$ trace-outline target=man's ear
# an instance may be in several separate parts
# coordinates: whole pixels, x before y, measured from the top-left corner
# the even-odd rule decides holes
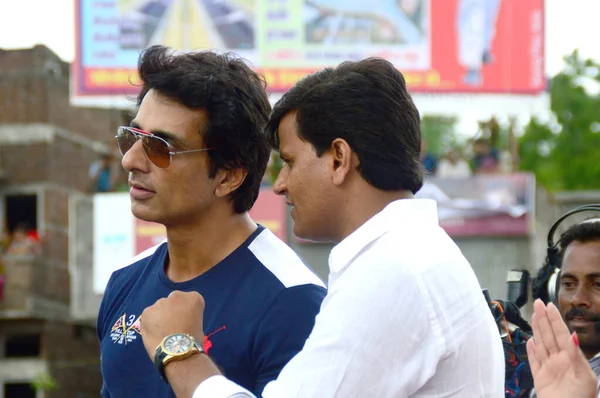
[[[346,179],[353,167],[355,167],[355,155],[350,146],[344,139],[336,138],[332,143],[330,148],[331,164],[331,171],[334,185],[341,185]]]
[[[240,168],[237,168],[229,170],[222,169],[218,170],[215,179],[218,183],[215,189],[215,195],[218,197],[224,197],[228,195],[234,191],[239,188],[244,181],[248,173],[246,169]]]

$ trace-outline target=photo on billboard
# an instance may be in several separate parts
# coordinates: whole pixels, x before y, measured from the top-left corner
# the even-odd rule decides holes
[[[302,28],[304,40],[306,65],[327,66],[345,61],[383,55],[399,68],[428,69],[430,64],[429,0],[405,0],[378,2],[378,6],[373,8],[373,3],[360,0],[304,0]]]
[[[240,50],[251,49],[255,47],[255,0],[143,0],[139,1],[129,0],[118,0],[117,5],[119,32],[119,46],[121,50],[141,50],[153,44],[160,44],[179,49],[212,48],[222,48],[230,50]]]
[[[304,21],[305,41],[310,44],[328,44],[357,45],[361,44],[378,45],[419,44],[428,41],[428,35],[426,5],[425,0],[406,0],[386,3],[379,8],[374,9],[371,3],[359,0],[305,0],[304,5]]]
[[[118,0],[119,20],[119,47],[123,50],[128,50],[132,49],[137,50],[145,48],[149,46],[164,16],[167,9],[167,2],[154,0],[148,1],[135,2],[130,0]]]

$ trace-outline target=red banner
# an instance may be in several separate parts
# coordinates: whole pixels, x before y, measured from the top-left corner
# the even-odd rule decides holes
[[[438,0],[432,2],[431,24],[432,36],[431,69],[438,72],[440,76],[440,85],[414,85],[410,88],[414,91],[448,91],[535,93],[545,90],[544,65],[544,19],[543,0]],[[476,75],[469,75],[470,70],[480,71],[478,82]],[[483,27],[477,26],[483,22]]]

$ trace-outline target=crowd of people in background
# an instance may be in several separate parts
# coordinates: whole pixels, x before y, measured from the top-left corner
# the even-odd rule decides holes
[[[450,148],[442,157],[439,157],[429,151],[426,139],[422,141],[421,152],[421,161],[427,175],[447,179],[458,179],[467,178],[473,175],[506,172],[512,172],[512,161],[509,154],[505,154],[495,148],[487,138],[478,138],[472,142],[471,150],[467,151],[463,148],[455,147]],[[468,157],[465,152],[471,153]]]

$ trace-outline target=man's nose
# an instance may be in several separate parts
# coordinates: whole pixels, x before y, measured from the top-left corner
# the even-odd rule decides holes
[[[280,171],[273,185],[273,190],[276,195],[285,195],[287,189],[286,186],[287,173],[286,166],[284,166]]]
[[[122,165],[125,170],[129,172],[133,170],[139,170],[143,172],[148,172],[150,168],[150,163],[146,155],[145,155],[142,142],[138,139],[134,144],[123,156],[122,161]]]
[[[586,286],[582,282],[577,288],[572,297],[571,302],[572,307],[584,307],[589,308],[590,306],[589,293]]]

